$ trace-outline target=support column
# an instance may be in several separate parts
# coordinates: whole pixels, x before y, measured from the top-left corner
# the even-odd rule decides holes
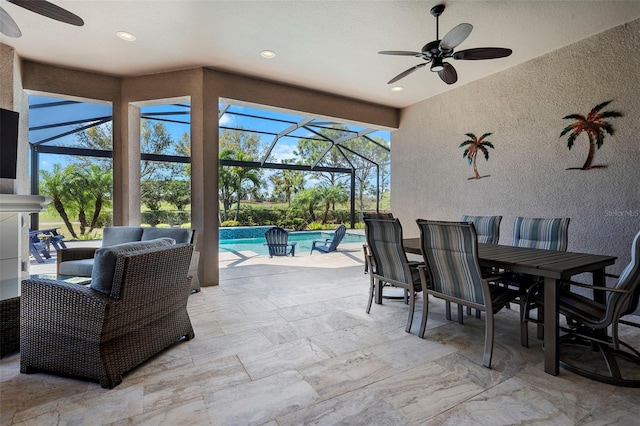
[[[140,112],[139,108],[124,101],[113,102],[113,216],[113,224],[118,226],[129,225],[135,226],[140,224]]]
[[[219,209],[217,188],[218,184],[218,99],[217,92],[213,90],[214,83],[205,74],[203,89],[191,97],[191,155],[192,209],[192,226],[200,233],[197,248],[200,252],[199,277],[202,286],[213,286],[219,284],[219,248],[218,219]]]

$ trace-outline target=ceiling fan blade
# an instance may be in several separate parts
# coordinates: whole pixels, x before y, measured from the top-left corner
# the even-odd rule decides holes
[[[84,21],[80,17],[60,7],[45,0],[6,0],[9,2],[43,16],[65,23],[77,26],[84,26]]]
[[[15,38],[19,38],[22,34],[18,26],[9,14],[0,6],[0,32],[8,37]]]
[[[511,55],[512,49],[502,48],[486,47],[488,48],[477,48],[462,50],[455,53],[454,52],[453,59],[470,60],[479,60],[501,58]]]
[[[408,69],[405,71],[401,73],[389,81],[388,84],[392,84],[405,77],[412,73],[418,69],[427,65],[427,62],[425,62]]]
[[[470,24],[466,23],[461,23],[449,31],[442,39],[440,43],[440,48],[443,50],[452,50],[464,41],[468,37],[474,27]]]
[[[444,69],[438,72],[438,74],[443,81],[447,84],[454,84],[457,80],[457,73],[455,69],[451,64],[445,62],[443,63]]]
[[[421,54],[420,52],[406,51],[380,51],[379,54],[393,55],[408,56],[420,56]]]

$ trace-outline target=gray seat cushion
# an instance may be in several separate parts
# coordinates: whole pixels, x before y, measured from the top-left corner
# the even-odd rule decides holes
[[[147,227],[143,227],[142,230],[142,236],[139,240],[144,241],[151,240],[163,237],[168,237],[174,239],[176,242],[176,244],[187,243],[191,243],[191,239],[192,231],[186,228],[167,228]]]
[[[97,250],[95,255],[91,278],[91,283],[90,288],[101,292],[110,296],[111,294],[116,262],[118,255],[145,249],[174,245],[176,241],[170,238],[160,238],[152,240],[131,242],[103,248]]]
[[[89,277],[92,275],[92,270],[94,262],[93,258],[88,259],[84,259],[61,262],[59,266],[59,274],[62,275]]]
[[[124,243],[136,241],[140,241],[142,236],[142,227],[117,226],[104,228],[102,247],[107,247]]]

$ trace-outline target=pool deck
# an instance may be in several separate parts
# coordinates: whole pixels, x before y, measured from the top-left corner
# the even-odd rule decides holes
[[[237,277],[237,275],[252,275],[255,273],[249,271],[243,272],[238,270],[240,266],[257,266],[262,265],[270,269],[277,266],[282,268],[277,273],[287,273],[291,267],[318,267],[322,268],[331,267],[346,267],[359,265],[364,267],[364,260],[362,252],[362,243],[344,243],[339,245],[338,250],[332,253],[324,254],[316,252],[311,256],[308,251],[296,252],[296,257],[276,257],[270,258],[265,255],[261,255],[251,251],[225,252],[219,252],[220,279]],[[51,258],[42,263],[38,263],[30,255],[30,274],[52,274],[56,272],[56,250],[51,250]],[[66,242],[68,247],[101,247],[101,240],[93,240],[89,241],[72,241]],[[363,233],[363,230],[348,230],[353,233]]]

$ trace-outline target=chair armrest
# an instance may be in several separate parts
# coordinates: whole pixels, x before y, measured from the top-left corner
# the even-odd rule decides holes
[[[21,283],[21,317],[24,325],[45,324],[44,330],[74,330],[84,333],[90,333],[94,326],[98,336],[102,327],[94,324],[101,324],[107,311],[107,305],[114,300],[109,297],[86,286],[60,281],[44,279],[27,279]]]
[[[425,266],[426,268],[426,263],[422,261],[408,261],[408,265],[411,267],[416,267]]]
[[[74,247],[72,248],[61,249],[57,250],[57,257],[58,263],[65,261],[86,259],[90,259],[94,257],[97,248],[93,247]]]
[[[98,248],[88,247],[75,247],[73,248],[65,248],[57,250],[56,265],[56,271],[59,272],[60,270],[60,265],[62,262],[75,260],[90,259],[94,258],[95,252]]]
[[[610,287],[596,286],[588,284],[576,282],[568,280],[563,282],[573,285],[578,287],[595,290],[607,291],[624,294],[627,293],[631,293],[631,291],[626,289],[621,289]]]
[[[505,275],[503,274],[494,276],[489,276],[487,277],[483,276],[482,279],[488,282],[499,282],[502,280],[504,280]]]

